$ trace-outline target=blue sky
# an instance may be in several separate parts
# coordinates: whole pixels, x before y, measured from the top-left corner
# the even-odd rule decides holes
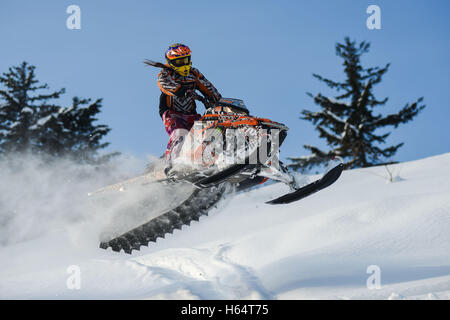
[[[391,66],[382,83],[375,87],[375,94],[380,99],[389,96],[389,103],[377,111],[384,113],[394,112],[423,95],[427,108],[413,121],[394,130],[386,145],[406,142],[393,159],[401,161],[412,160],[450,151],[450,141],[447,127],[450,119],[449,93],[450,85],[450,2],[445,0],[385,1],[324,0],[320,1],[207,1],[201,0],[179,1],[74,1],[43,1],[1,0],[0,5],[0,73],[25,60],[36,66],[38,79],[49,84],[55,90],[65,86],[67,92],[61,103],[69,104],[72,96],[103,98],[103,109],[98,121],[113,128],[105,140],[112,143],[107,151],[120,151],[138,156],[163,154],[168,139],[158,113],[159,90],[156,84],[157,69],[145,67],[141,62],[146,58],[162,61],[165,48],[173,42],[182,42],[191,46],[193,62],[215,85],[224,96],[240,98],[245,101],[253,114],[285,123],[291,129],[282,150],[281,158],[308,154],[301,145],[310,144],[326,148],[311,123],[299,119],[300,111],[318,109],[306,92],[336,95],[312,76],[312,72],[336,80],[343,80],[342,62],[335,54],[334,45],[348,36],[354,40],[371,42],[371,51],[361,59],[364,66],[383,66],[390,61]],[[373,3],[381,8],[381,30],[369,30],[366,26],[366,8]],[[81,30],[66,29],[67,8],[71,3],[81,7]]]

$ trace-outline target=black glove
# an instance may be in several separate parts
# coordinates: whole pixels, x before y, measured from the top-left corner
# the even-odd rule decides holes
[[[209,99],[210,103],[215,105],[216,104],[220,101],[221,97],[221,96],[219,93],[218,95],[214,95],[210,98]]]

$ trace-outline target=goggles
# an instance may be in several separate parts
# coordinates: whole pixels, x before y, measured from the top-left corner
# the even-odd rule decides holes
[[[186,66],[184,65],[189,65],[191,61],[191,57],[189,56],[185,57],[171,60],[169,62],[172,66],[177,67]]]

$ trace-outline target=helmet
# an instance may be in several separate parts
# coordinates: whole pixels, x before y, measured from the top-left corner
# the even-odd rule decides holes
[[[191,61],[191,51],[188,46],[184,45],[180,43],[175,43],[170,46],[166,51],[165,55],[167,62],[171,68],[173,68],[176,72],[182,76],[185,76],[189,75],[190,69],[192,64]]]

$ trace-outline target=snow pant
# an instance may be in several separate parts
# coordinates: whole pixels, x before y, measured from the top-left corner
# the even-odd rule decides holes
[[[178,156],[182,146],[185,135],[187,134],[192,127],[195,121],[200,119],[202,117],[198,114],[186,114],[169,109],[164,112],[162,116],[163,121],[165,126],[165,129],[169,136],[169,141],[166,149],[165,156],[166,160],[170,162],[170,161]]]

